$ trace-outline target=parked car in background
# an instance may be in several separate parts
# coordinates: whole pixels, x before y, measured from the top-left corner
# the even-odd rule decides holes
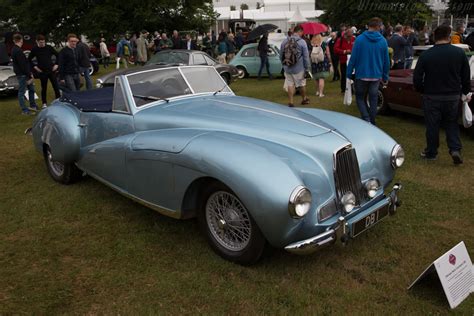
[[[18,92],[19,86],[19,84],[15,74],[12,66],[0,66],[0,95],[5,95],[12,94]]]
[[[177,49],[179,50],[164,50],[153,55],[144,67],[147,69],[151,69],[162,68],[166,66],[195,65],[206,65],[214,67],[228,85],[239,77],[239,72],[237,68],[231,65],[221,64],[207,54],[201,51],[190,51]],[[113,86],[116,76],[123,75],[136,71],[135,67],[128,69],[120,69],[104,75],[97,79],[96,87]]]
[[[239,74],[237,68],[231,65],[225,64],[221,64],[213,58],[204,52],[196,50],[191,51],[185,50],[164,50],[153,55],[145,65],[168,65],[172,64],[187,65],[204,65],[213,66],[225,81],[228,84],[237,79]]]
[[[257,50],[258,44],[256,43],[252,43],[250,44],[244,45],[230,62],[229,64],[235,66],[239,71],[239,78],[258,75],[258,73],[260,66],[260,59],[258,49]],[[281,61],[279,55],[279,49],[275,45],[269,44],[269,50],[268,57],[270,66],[270,70],[273,76],[278,76],[282,74],[282,66]],[[266,69],[261,73],[267,76]]]
[[[409,113],[421,116],[424,116],[422,105],[422,95],[414,89],[413,82],[413,77],[414,69],[403,69],[401,70],[390,70],[389,82],[386,88],[380,87],[379,91],[378,106],[377,104],[379,114],[386,114],[393,110]],[[474,137],[474,128],[469,128],[468,130],[471,136]],[[474,80],[471,80],[471,91],[474,92]],[[469,103],[472,110],[474,110],[474,100]],[[462,124],[461,119],[459,124]]]
[[[473,52],[471,52],[469,46],[465,44],[451,44],[453,45],[460,48],[464,50],[469,60],[470,67],[471,71],[471,79],[474,79],[474,59]],[[411,69],[415,69],[418,59],[419,56],[425,51],[433,47],[433,45],[425,45],[423,46],[413,46],[413,47],[415,54]]]
[[[93,55],[91,55],[90,60],[91,66],[89,68],[89,74],[92,75],[98,72],[100,68],[99,66],[99,62],[95,56]]]
[[[34,146],[44,157],[49,174],[55,181],[66,184],[79,180],[84,173],[102,182],[126,196],[166,215],[179,219],[196,218],[211,247],[223,258],[243,264],[251,264],[259,259],[267,244],[293,253],[307,254],[339,241],[344,243],[371,228],[384,218],[395,213],[399,202],[397,194],[401,187],[398,183],[390,188],[397,169],[404,163],[403,148],[380,129],[352,116],[317,109],[301,108],[295,109],[269,102],[235,95],[213,66],[182,66],[153,69],[136,67],[134,72],[116,77],[114,86],[66,94],[38,115],[32,129]]]

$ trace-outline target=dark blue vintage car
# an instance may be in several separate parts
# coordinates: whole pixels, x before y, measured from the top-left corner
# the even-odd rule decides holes
[[[206,65],[143,70],[115,77],[115,86],[68,94],[38,114],[33,127],[34,145],[44,156],[49,173],[54,180],[68,185],[87,174],[125,195],[166,215],[181,219],[196,217],[212,248],[224,258],[243,264],[250,264],[258,260],[267,245],[285,249],[293,253],[307,254],[339,240],[345,243],[373,226],[390,214],[394,214],[399,204],[397,194],[401,186],[396,184],[390,188],[395,172],[404,162],[403,148],[381,130],[355,117],[333,112],[314,109],[290,108],[269,102],[235,95],[215,69]]]

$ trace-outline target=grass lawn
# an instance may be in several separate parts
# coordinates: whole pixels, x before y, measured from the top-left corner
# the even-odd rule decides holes
[[[408,292],[407,287],[432,261],[463,239],[474,259],[474,212],[472,208],[474,180],[474,142],[463,132],[465,164],[458,167],[453,166],[442,136],[439,159],[433,162],[420,161],[418,154],[424,147],[424,128],[422,119],[402,114],[378,117],[379,126],[404,146],[407,156],[405,164],[395,178],[404,184],[403,205],[396,216],[387,219],[346,246],[338,244],[313,255],[301,257],[278,250],[255,266],[243,267],[225,261],[213,253],[199,232],[196,220],[179,221],[165,217],[125,198],[91,178],[69,186],[58,185],[48,175],[41,155],[34,150],[31,137],[23,135],[23,131],[30,126],[33,118],[22,116],[15,97],[0,98],[0,248],[0,314],[55,314],[59,313],[94,314],[279,314],[448,314],[449,307],[440,289],[428,285]],[[263,81],[244,79],[230,85],[236,94],[264,99],[286,104],[287,99],[282,88],[284,80]],[[337,83],[328,83],[325,99],[314,96],[314,85],[309,88],[312,107],[323,108],[358,115],[357,106],[344,107]],[[474,294],[454,311],[454,314],[474,315]]]

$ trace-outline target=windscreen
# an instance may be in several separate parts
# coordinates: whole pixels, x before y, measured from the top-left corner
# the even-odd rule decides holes
[[[215,70],[214,68],[208,67],[190,67],[188,68],[184,67],[180,69],[183,73],[194,92],[195,93],[201,93],[221,91],[222,92],[231,92],[225,82]]]
[[[163,100],[167,101],[171,98],[185,95],[205,93],[233,93],[222,77],[217,72],[214,67],[204,66],[186,66],[182,67],[178,67],[159,69],[126,75],[136,107],[140,107],[152,102]]]
[[[127,77],[134,100],[137,107],[162,99],[166,99],[183,95],[192,94],[192,92],[179,71],[178,68],[171,68],[167,69],[163,69],[138,73],[129,75]]]
[[[161,52],[154,55],[151,58],[147,64],[179,64],[188,65],[189,61],[189,54],[184,52],[177,52],[171,51],[169,52]]]

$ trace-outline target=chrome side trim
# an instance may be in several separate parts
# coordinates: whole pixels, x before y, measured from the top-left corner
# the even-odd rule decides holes
[[[177,219],[181,219],[181,210],[177,210],[175,211],[161,206],[144,200],[114,185],[97,175],[93,173],[81,169],[82,171],[96,180],[102,183],[121,194],[128,198],[153,210],[158,212],[163,215],[171,217]]]

